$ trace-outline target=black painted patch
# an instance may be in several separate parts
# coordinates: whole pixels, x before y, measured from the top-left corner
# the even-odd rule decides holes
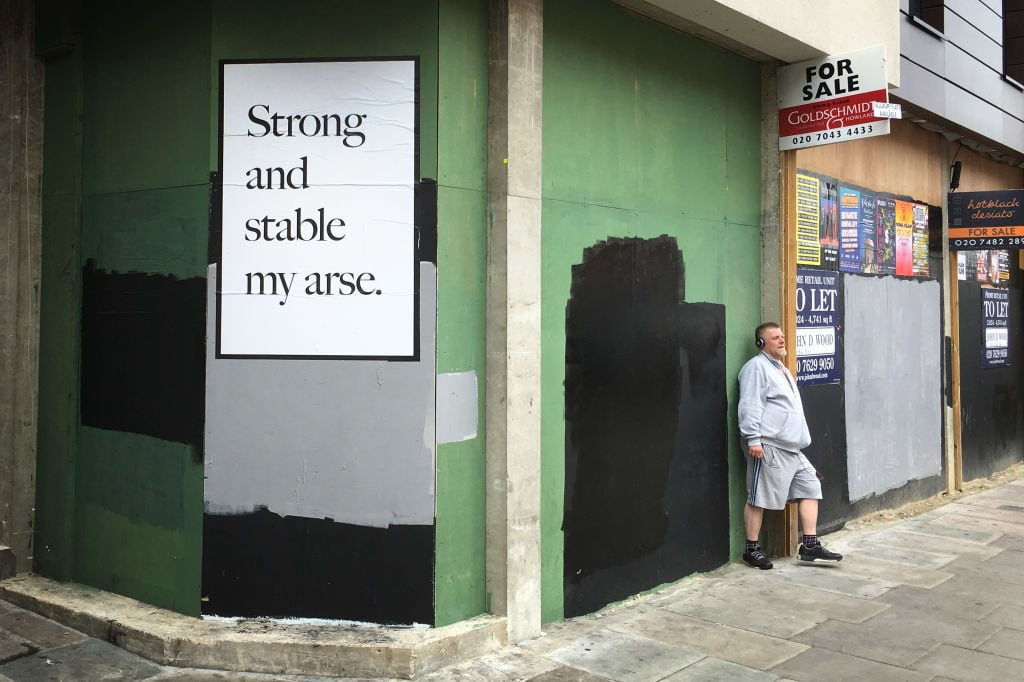
[[[387,528],[368,527],[293,516],[282,517],[266,510],[240,515],[204,515],[203,597],[202,612],[210,615],[254,617],[308,617],[355,620],[386,624],[433,623],[433,586],[434,526],[394,525]]]
[[[980,283],[959,281],[959,289],[961,434],[963,478],[969,480],[985,477],[1021,461],[1024,456],[1024,344],[1024,314],[1019,269],[1014,271],[1009,290],[1010,324],[1009,331],[1010,367],[981,368],[984,334],[982,329]]]
[[[566,369],[566,476],[564,530],[564,606],[566,618],[591,612],[607,604],[695,572],[715,568],[729,560],[729,526],[723,305],[684,302],[684,264],[675,239],[664,235],[656,239],[613,239],[586,250],[582,264],[573,267],[572,295],[567,307]]]
[[[202,278],[179,279],[174,276],[133,272],[121,273],[99,270],[91,260],[83,269],[82,305],[81,420],[83,425],[110,430],[135,433],[191,445],[197,459],[202,459],[204,433],[206,280]]]
[[[437,205],[438,199],[437,184],[435,180],[426,178],[415,184],[414,210],[415,214],[414,219],[416,230],[416,243],[417,262],[430,262],[436,265],[437,259]]]
[[[845,411],[845,392],[842,383],[800,387],[801,398],[813,443],[803,451],[820,474],[823,498],[820,503],[817,530],[819,534],[825,534],[842,527],[846,520],[850,520],[850,504],[849,500]]]

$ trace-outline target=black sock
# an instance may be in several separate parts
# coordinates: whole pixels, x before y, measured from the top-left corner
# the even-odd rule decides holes
[[[819,544],[817,535],[803,535],[803,544],[808,548],[813,548]]]
[[[758,540],[746,540],[746,552],[748,553],[756,549],[759,549],[759,544]]]

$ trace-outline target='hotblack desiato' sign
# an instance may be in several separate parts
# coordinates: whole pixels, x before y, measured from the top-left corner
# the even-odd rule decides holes
[[[1024,189],[952,193],[948,195],[949,217],[949,249],[956,250],[1019,249],[1024,247]]]

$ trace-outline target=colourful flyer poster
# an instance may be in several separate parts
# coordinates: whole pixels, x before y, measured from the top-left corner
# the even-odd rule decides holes
[[[796,182],[797,238],[797,265],[821,265],[821,246],[819,232],[820,219],[819,188],[820,183],[819,178],[798,172]]]
[[[978,250],[974,252],[975,256],[975,275],[974,280],[983,283],[996,283],[998,280],[998,260],[996,263],[996,273],[991,272],[992,261],[989,250]]]
[[[860,210],[861,206],[860,191],[845,187],[841,187],[839,192],[840,200],[840,236],[839,269],[848,272],[860,272],[862,266],[860,226],[861,222]]]
[[[1010,275],[1010,251],[1006,250],[999,250],[999,282],[1000,286],[1005,286],[1008,284]]]
[[[896,266],[895,275],[913,276],[913,204],[905,201],[896,200]]]
[[[822,258],[821,263],[822,268],[828,270],[838,270],[839,238],[839,212],[838,189],[836,181],[830,178],[821,178],[819,185],[820,191],[820,238]]]
[[[929,211],[927,205],[913,204],[913,276],[928,277],[929,271],[928,253],[929,241],[928,219]]]
[[[860,194],[861,209],[860,216],[861,269],[863,273],[875,274],[879,272],[875,238],[877,216],[876,211],[876,195],[872,192],[863,189]]]
[[[890,197],[878,196],[876,203],[876,221],[875,240],[876,260],[879,274],[895,274],[896,270],[895,266],[896,210],[896,201]]]

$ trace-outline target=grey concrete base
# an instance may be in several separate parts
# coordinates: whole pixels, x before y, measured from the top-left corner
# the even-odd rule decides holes
[[[244,618],[236,621],[206,621],[171,612],[122,596],[72,583],[60,583],[28,573],[0,582],[0,598],[90,636],[104,640],[161,665],[243,672],[344,677],[407,679],[494,651],[506,644],[505,618],[484,616],[441,628],[390,628],[363,626],[316,625]]]

